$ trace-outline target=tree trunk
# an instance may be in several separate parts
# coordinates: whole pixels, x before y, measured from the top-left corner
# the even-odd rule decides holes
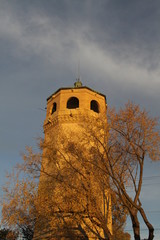
[[[137,216],[137,212],[134,214],[130,212],[130,213],[132,224],[134,235],[134,239],[136,240],[140,240],[140,227],[139,222]]]
[[[139,211],[145,223],[148,228],[149,233],[148,238],[148,240],[153,240],[154,238],[154,229],[152,225],[148,220],[146,215],[143,209],[141,208],[140,207]]]

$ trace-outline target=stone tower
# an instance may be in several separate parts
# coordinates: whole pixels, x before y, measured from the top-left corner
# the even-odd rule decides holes
[[[81,123],[87,121],[87,119],[97,119],[101,116],[106,119],[106,114],[107,108],[105,95],[97,92],[88,87],[82,85],[82,83],[78,80],[74,85],[74,87],[61,88],[47,98],[47,105],[46,118],[44,122],[44,127],[45,141],[49,144],[54,139],[54,144],[58,145],[58,149],[64,148],[59,142],[59,136],[65,135],[69,139],[74,139],[73,135],[80,137],[81,127]],[[45,222],[43,225],[46,230],[43,236],[36,226],[35,230],[34,239],[65,239],[64,237],[58,237],[54,236],[53,229],[50,233],[49,227]],[[108,203],[104,203],[109,206],[102,206],[102,212],[104,211],[107,216],[107,224],[110,231],[112,232],[112,222],[111,205],[110,196],[108,192],[107,195]],[[52,168],[45,155],[46,150],[43,150],[43,158],[42,162],[43,166],[49,174],[54,171],[54,165],[52,159]],[[45,195],[42,189],[47,188],[46,179],[49,179],[42,173],[40,178],[39,191],[39,195],[43,195],[42,199]],[[97,238],[93,237],[91,232],[89,235],[89,239],[99,239]],[[69,237],[67,239],[83,239],[83,237],[79,238]],[[97,193],[102,199],[104,194]],[[57,187],[56,193],[59,192],[59,187]],[[63,165],[62,161],[59,160],[60,165]],[[41,183],[45,181],[45,184]],[[55,194],[55,195],[57,199],[57,194]],[[51,196],[50,192],[48,195]],[[108,208],[107,213],[105,212]],[[72,199],[69,200],[72,202]],[[82,226],[83,229],[83,223]]]

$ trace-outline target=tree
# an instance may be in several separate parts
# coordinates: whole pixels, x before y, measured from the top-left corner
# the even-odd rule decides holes
[[[42,225],[44,231],[48,238],[52,236],[56,238],[76,236],[77,239],[88,239],[90,234],[99,239],[130,239],[129,235],[125,234],[123,229],[126,218],[126,213],[130,215],[133,226],[134,236],[136,240],[140,240],[140,227],[137,213],[140,213],[149,231],[148,240],[152,240],[154,230],[152,225],[150,224],[144,211],[140,199],[140,195],[143,179],[143,169],[147,156],[152,160],[159,160],[159,149],[160,135],[157,129],[158,120],[151,118],[145,110],[141,110],[138,106],[129,102],[124,109],[120,109],[117,114],[115,110],[110,110],[108,116],[108,124],[101,115],[96,118],[86,118],[81,125],[81,133],[77,134],[73,133],[70,138],[63,133],[59,137],[51,135],[49,141],[41,141],[40,146],[43,150],[43,154],[34,154],[31,148],[27,148],[27,152],[23,157],[24,162],[17,167],[28,175],[27,181],[33,184],[36,178],[40,176],[41,184],[37,195],[37,184],[35,189],[35,193],[31,195],[32,187],[26,190],[25,182],[19,186],[23,186],[24,194],[30,195],[28,202],[31,203],[34,217],[30,218],[35,220],[38,215],[35,228],[39,230]],[[8,214],[3,213],[3,219],[13,224],[13,221],[9,220],[9,213],[17,213],[14,217],[16,223],[24,223],[21,219],[25,219],[30,216],[28,208],[22,208],[21,204],[16,207],[11,194],[5,196],[9,198],[8,205],[4,202],[4,209],[8,209]],[[110,232],[108,214],[110,207],[110,197],[112,197],[112,202],[113,222],[113,234]],[[16,189],[14,197],[21,196],[23,192]],[[132,188],[134,195],[129,194],[128,188]],[[50,225],[49,232],[46,233],[47,228],[46,223]],[[25,207],[26,201],[22,196],[23,201]],[[46,161],[41,161],[43,157]],[[117,232],[120,236],[115,236]],[[36,239],[40,239],[39,235]],[[107,212],[105,208],[107,205]]]
[[[159,160],[160,158],[160,134],[158,128],[158,119],[150,117],[148,113],[144,110],[141,110],[139,106],[132,103],[128,102],[123,110],[121,108],[117,114],[114,110],[110,111],[108,119],[109,121],[110,133],[109,137],[108,148],[106,152],[107,162],[106,171],[109,175],[111,180],[114,187],[114,191],[119,197],[124,205],[127,209],[131,217],[135,240],[140,240],[140,228],[137,213],[140,213],[149,231],[148,240],[152,240],[154,237],[153,233],[154,229],[147,217],[141,203],[140,196],[142,186],[143,178],[143,174],[145,161],[149,158],[154,161]],[[128,186],[132,187],[133,195],[130,194],[128,190]],[[115,172],[115,166],[119,165],[118,166],[119,170]]]
[[[2,202],[2,223],[3,225],[12,229],[17,232],[21,231],[25,239],[31,240],[33,236],[36,214],[35,202],[37,191],[37,186],[36,182],[23,176],[24,177],[20,176],[19,169],[16,168],[16,174],[13,172],[7,176],[8,181],[3,189],[4,193],[4,196]],[[12,239],[12,232],[9,232],[10,238],[7,234],[8,238],[6,239]]]

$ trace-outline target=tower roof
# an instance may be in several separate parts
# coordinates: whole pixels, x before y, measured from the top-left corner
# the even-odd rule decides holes
[[[90,88],[86,86],[82,86],[81,84],[78,85],[77,83],[82,83],[78,81],[76,82],[75,81],[75,85],[74,83],[75,87],[68,87],[60,88],[55,92],[48,97],[47,100],[48,101],[52,96],[56,94],[60,91],[63,90],[67,90],[71,89],[71,90],[76,88],[77,89],[87,89],[100,95],[104,97],[106,101],[106,96],[105,95]]]

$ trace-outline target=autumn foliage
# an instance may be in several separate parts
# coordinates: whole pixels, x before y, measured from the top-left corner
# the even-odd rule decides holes
[[[49,140],[40,141],[40,153],[33,153],[32,148],[27,148],[26,152],[23,156],[23,163],[16,167],[16,175],[10,175],[9,181],[12,186],[6,185],[4,189],[4,193],[2,217],[3,223],[13,228],[29,229],[36,232],[34,239],[59,239],[63,238],[76,239],[87,239],[92,236],[98,239],[108,239],[119,240],[130,239],[129,234],[124,233],[124,228],[127,214],[131,218],[135,240],[140,240],[140,225],[138,217],[139,212],[148,229],[148,240],[154,239],[154,229],[152,225],[149,221],[143,207],[140,197],[143,181],[144,164],[149,159],[153,161],[159,160],[160,152],[160,136],[158,128],[158,119],[150,117],[146,110],[141,110],[139,106],[132,103],[128,102],[125,107],[117,112],[113,108],[108,111],[107,123],[103,116],[85,120],[80,124],[81,130],[81,134],[71,134],[69,138],[65,133],[56,135],[51,134]],[[132,194],[128,191],[128,187],[132,189]],[[112,221],[113,231],[109,226]],[[38,191],[38,180],[40,176],[40,182]],[[112,208],[112,219],[109,215]]]

